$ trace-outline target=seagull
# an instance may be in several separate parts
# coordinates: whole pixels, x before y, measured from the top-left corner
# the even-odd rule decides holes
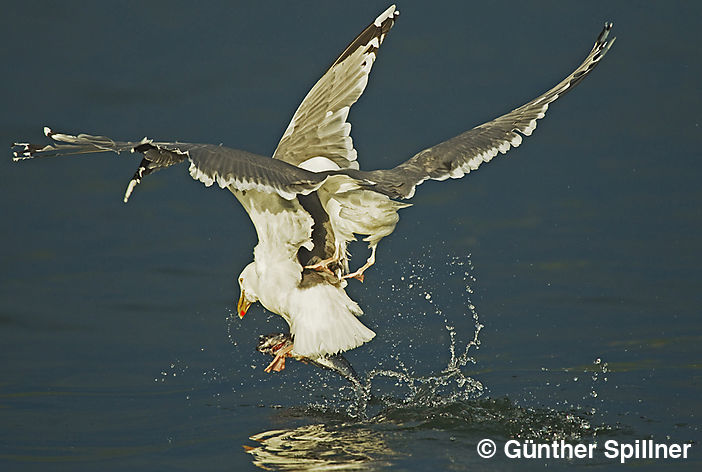
[[[268,310],[281,316],[289,324],[291,342],[279,342],[273,360],[264,371],[282,371],[286,357],[323,362],[344,351],[351,350],[373,339],[376,334],[359,321],[363,309],[344,291],[350,279],[364,280],[364,272],[374,264],[378,242],[395,230],[400,209],[410,206],[404,201],[414,197],[416,187],[427,180],[459,179],[495,157],[521,145],[523,138],[531,135],[549,105],[582,81],[599,63],[615,41],[607,39],[613,23],[606,22],[590,53],[572,73],[546,92],[514,110],[424,150],[391,169],[360,171],[347,117],[351,107],[363,93],[379,49],[400,13],[392,4],[349,44],[302,100],[271,158],[219,145],[156,141],[148,138],[132,142],[85,134],[70,135],[44,128],[45,135],[54,142],[46,145],[14,143],[14,160],[105,152],[141,154],[141,161],[124,194],[125,204],[146,175],[186,161],[191,177],[209,187],[215,184],[232,192],[250,217],[258,237],[252,260],[238,276],[240,295],[236,309],[242,319],[251,305],[259,301]],[[362,235],[371,253],[361,268],[350,270],[347,244]]]

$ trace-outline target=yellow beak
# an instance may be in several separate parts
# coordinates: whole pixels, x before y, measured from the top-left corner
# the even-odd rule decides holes
[[[242,290],[238,301],[237,308],[238,314],[241,320],[241,318],[243,318],[249,308],[251,304],[251,302],[247,300],[245,296],[245,292]]]

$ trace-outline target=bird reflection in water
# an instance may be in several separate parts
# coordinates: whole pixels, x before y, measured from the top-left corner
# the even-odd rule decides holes
[[[271,430],[251,436],[251,440],[257,442],[257,446],[244,445],[244,449],[251,455],[255,466],[265,470],[359,470],[380,468],[390,465],[389,458],[394,454],[379,433],[365,428],[339,426],[335,427],[322,424],[313,424],[287,430]]]

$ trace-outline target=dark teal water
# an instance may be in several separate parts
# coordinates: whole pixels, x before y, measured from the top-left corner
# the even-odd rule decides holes
[[[690,459],[629,461],[628,465],[649,470],[700,470],[702,336],[700,332],[701,124],[702,6],[695,2],[494,2],[486,3],[399,2],[402,14],[379,54],[367,91],[351,113],[354,140],[363,168],[388,168],[421,150],[523,103],[560,80],[586,54],[605,20],[614,20],[617,43],[593,75],[555,105],[524,145],[459,181],[424,183],[392,236],[383,241],[365,283],[348,289],[368,313],[363,321],[379,334],[373,342],[347,354],[373,397],[362,403],[340,377],[293,361],[281,375],[262,373],[268,360],[254,350],[258,334],[284,330],[283,320],[256,306],[242,322],[235,318],[236,276],[250,259],[256,235],[244,212],[227,192],[200,186],[182,168],[165,171],[146,181],[125,206],[120,199],[137,163],[131,156],[102,155],[14,164],[8,145],[15,140],[43,142],[42,126],[136,140],[142,137],[220,143],[270,155],[301,98],[346,44],[387,5],[375,2],[356,5],[298,2],[264,4],[139,2],[4,5],[0,41],[1,81],[0,136],[9,149],[0,163],[2,227],[0,237],[0,464],[4,470],[280,470],[340,468],[373,470],[613,468],[618,462],[602,455],[604,440],[692,443]],[[594,460],[481,459],[475,445],[486,437],[502,445],[511,438],[600,444]]]

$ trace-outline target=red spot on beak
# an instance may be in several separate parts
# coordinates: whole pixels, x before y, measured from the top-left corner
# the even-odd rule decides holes
[[[251,304],[246,298],[246,297],[244,293],[242,289],[242,291],[237,305],[237,309],[240,319],[242,319],[246,313],[249,308]]]

